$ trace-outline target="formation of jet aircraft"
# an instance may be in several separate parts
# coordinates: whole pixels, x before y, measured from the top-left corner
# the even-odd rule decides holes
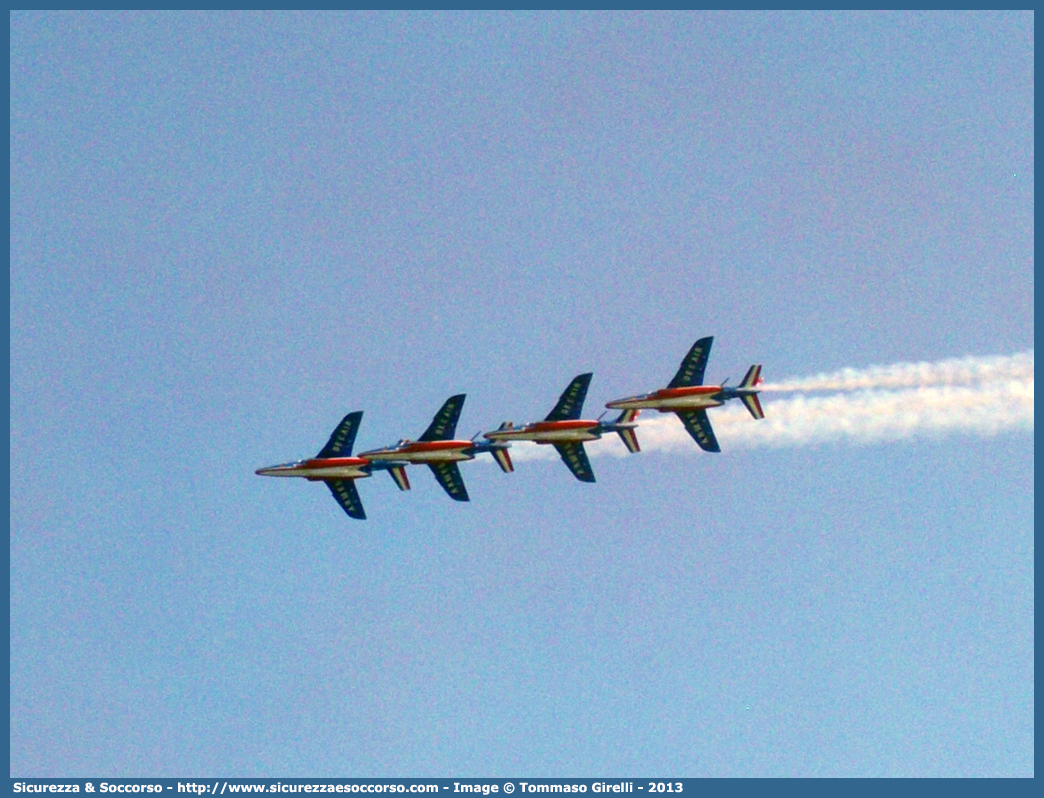
[[[470,501],[458,464],[475,458],[477,454],[490,453],[505,474],[515,470],[508,451],[512,441],[524,440],[555,447],[570,472],[581,482],[596,482],[583,444],[607,433],[617,433],[630,453],[641,451],[636,433],[638,413],[644,408],[677,415],[698,445],[707,452],[721,452],[706,411],[733,399],[740,399],[755,419],[764,418],[757,387],[761,382],[761,365],[752,365],[738,387],[702,384],[713,336],[695,341],[667,388],[608,402],[606,408],[622,410],[619,416],[610,421],[580,419],[582,409],[593,373],[581,373],[572,380],[546,418],[517,427],[507,420],[498,429],[483,434],[484,440],[455,438],[457,424],[464,404],[465,394],[452,395],[441,407],[424,433],[415,441],[403,438],[393,445],[351,455],[363,413],[359,410],[345,416],[321,451],[313,458],[258,469],[255,473],[264,476],[295,477],[324,482],[349,517],[365,520],[366,516],[354,481],[371,476],[374,471],[387,470],[400,490],[410,490],[406,467],[417,464],[427,465],[448,495],[456,501]]]

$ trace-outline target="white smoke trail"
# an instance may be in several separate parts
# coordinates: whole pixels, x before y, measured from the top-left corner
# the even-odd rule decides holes
[[[1034,385],[1031,379],[977,387],[931,386],[890,391],[874,390],[810,397],[800,396],[764,404],[767,418],[756,422],[740,407],[723,408],[710,414],[721,447],[800,446],[839,441],[861,444],[899,441],[917,437],[936,437],[956,433],[989,437],[1005,431],[1019,429],[1032,430],[1034,426]],[[660,417],[640,426],[640,439],[644,450],[673,451],[694,443],[676,419]]]
[[[762,386],[768,396],[762,396],[766,419],[755,421],[738,402],[708,412],[722,449],[805,446],[841,441],[859,445],[959,434],[988,437],[1007,431],[1034,429],[1034,355],[1033,350],[1010,356],[954,359],[933,363],[899,364],[844,371]],[[642,412],[638,434],[643,451],[700,453],[698,448],[675,415]],[[615,434],[588,444],[589,455],[627,455],[626,450]],[[558,458],[553,447],[531,445],[512,448],[512,456],[519,460]],[[771,392],[830,390],[829,394],[771,397]]]
[[[557,451],[552,445],[541,445],[528,441],[516,441],[511,444],[510,455],[513,461],[553,460],[560,458]],[[588,447],[595,446],[599,448],[587,448],[589,455],[612,453],[617,454],[605,445],[607,439],[603,439],[584,444]],[[620,447],[626,454],[626,450],[621,442]],[[490,458],[487,462],[494,462]]]
[[[1014,380],[1034,380],[1034,351],[1030,350],[1010,356],[971,357],[934,362],[902,363],[858,369],[847,368],[832,373],[762,385],[765,392],[804,392],[821,390],[846,391],[865,389],[925,387],[935,385],[967,385]]]

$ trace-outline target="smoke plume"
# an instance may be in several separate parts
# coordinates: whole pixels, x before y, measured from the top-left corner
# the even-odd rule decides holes
[[[1034,351],[1007,356],[972,357],[927,363],[903,363],[840,371],[762,385],[761,401],[767,418],[755,421],[738,401],[707,412],[723,451],[756,447],[792,447],[838,442],[860,445],[956,435],[990,437],[1006,431],[1034,431]],[[639,418],[638,437],[643,451],[697,453],[701,452],[675,416],[644,410]],[[626,455],[626,449],[614,434],[588,445],[589,455]],[[514,446],[512,456],[522,460],[558,456],[553,447]]]

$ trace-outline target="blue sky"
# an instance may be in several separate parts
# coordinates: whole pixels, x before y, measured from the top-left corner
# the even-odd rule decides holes
[[[594,371],[585,414],[596,417],[605,401],[664,386],[694,339],[715,335],[707,380],[737,379],[756,361],[770,382],[875,365],[1033,353],[1033,14],[886,14],[147,14],[14,13],[11,17],[11,770],[14,775],[1033,775],[1033,422],[987,434],[972,423],[945,434],[700,451],[695,447],[592,459],[599,482],[581,485],[555,460],[520,460],[510,476],[483,460],[462,465],[472,502],[454,503],[417,467],[405,495],[383,473],[358,483],[369,520],[348,520],[321,485],[256,478],[254,468],[316,453],[345,412],[364,409],[359,450],[419,435],[447,396],[466,391],[460,434],[542,418],[575,373]]]

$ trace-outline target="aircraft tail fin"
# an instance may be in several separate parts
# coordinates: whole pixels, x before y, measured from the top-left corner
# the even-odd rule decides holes
[[[514,426],[512,421],[505,421],[498,427],[498,431],[513,430]]]
[[[514,471],[513,463],[512,463],[509,452],[506,448],[494,448],[491,452],[498,465],[504,473],[510,473]]]
[[[634,429],[625,429],[618,432],[619,436],[630,453],[636,453],[640,451],[639,443]]]
[[[626,409],[621,412],[620,416],[616,419],[614,423],[633,423],[640,413],[640,409]]]
[[[618,429],[618,434],[629,452],[636,453],[640,451],[639,443],[636,434],[636,430],[632,427]],[[641,410],[635,409],[623,410],[614,423],[619,424],[629,424],[633,423]]]
[[[761,375],[762,366],[759,364],[751,366],[748,370],[739,387],[751,392],[740,396],[744,404],[755,419],[764,419],[764,413],[755,389],[763,381]]]
[[[763,381],[761,374],[762,366],[758,364],[750,367],[740,384],[739,388],[748,389],[754,389]]]
[[[393,466],[388,469],[394,481],[401,491],[410,490],[410,485],[406,471],[404,466]]]
[[[747,409],[755,419],[763,419],[765,416],[758,397],[755,393],[748,395],[744,395],[740,397]]]

